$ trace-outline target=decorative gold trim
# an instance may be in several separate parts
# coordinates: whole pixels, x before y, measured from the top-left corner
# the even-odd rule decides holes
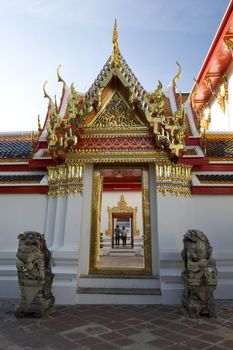
[[[99,248],[97,248],[99,236],[98,233],[98,221],[101,202],[100,204],[100,200],[99,188],[100,169],[104,168],[103,165],[94,169],[93,179],[92,198],[92,208],[91,233],[90,256],[89,274],[114,275],[138,275],[151,274],[151,239],[150,216],[149,187],[148,176],[148,168],[140,166],[143,171],[143,188],[142,192],[143,204],[143,216],[144,238],[144,268],[138,268],[98,268],[97,265],[98,260],[97,253]]]
[[[55,167],[48,167],[48,181],[49,189],[48,196],[51,197],[62,196],[66,196],[71,194],[76,195],[83,192],[83,166],[76,163],[73,164],[59,165]]]
[[[71,162],[88,163],[134,163],[136,162],[141,163],[158,162],[160,163],[164,161],[165,162],[169,160],[169,156],[168,152],[160,151],[133,151],[129,150],[121,151],[109,151],[87,150],[79,150],[76,152],[68,152],[66,156],[67,161]]]
[[[92,123],[93,126],[102,130],[106,127],[114,129],[119,128],[131,128],[141,126],[143,126],[143,124],[128,105],[120,95],[119,93],[115,91],[107,102],[103,109],[99,112]]]
[[[144,245],[144,265],[145,263],[144,272],[146,274],[151,274],[151,267],[152,263],[151,252],[151,235],[150,214],[150,197],[149,188],[148,169],[143,168],[143,177],[142,175],[143,180],[142,198],[143,216],[143,227],[144,233],[143,237]]]
[[[35,131],[32,131],[31,136],[32,147],[31,151],[31,155],[32,159],[35,154],[36,152],[36,147],[37,139],[38,139],[34,132]]]
[[[99,171],[94,171],[93,178],[92,202],[92,208],[91,227],[91,231],[90,254],[90,273],[93,273],[99,259],[100,243],[100,234],[101,212],[102,190],[102,179],[100,175]]]
[[[191,172],[192,166],[188,165],[180,164],[163,164],[159,165],[156,165],[157,192],[161,192],[164,195],[168,194],[173,194],[177,196],[190,196],[191,194],[190,184],[192,175]]]
[[[133,235],[134,237],[139,235],[139,231],[137,227],[137,207],[133,208],[128,206],[123,194],[121,194],[120,201],[119,201],[117,206],[110,208],[111,207],[106,208],[108,209],[109,218],[108,223],[108,228],[105,232],[105,233],[107,236],[111,236],[113,231],[112,222],[112,218],[114,214],[127,214],[132,215],[133,219]]]
[[[227,140],[232,140],[233,137],[233,133],[206,133],[206,139],[211,139],[222,140],[229,139]]]
[[[84,131],[84,135],[81,136],[81,138],[105,138],[126,137],[136,137],[149,136],[149,132],[148,127],[138,127],[136,126],[132,128],[119,127],[117,128],[108,128],[106,127],[100,131],[100,130],[101,129],[90,126],[91,127],[85,127]]]

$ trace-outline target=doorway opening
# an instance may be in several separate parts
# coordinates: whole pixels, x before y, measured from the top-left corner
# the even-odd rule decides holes
[[[117,227],[118,226],[124,228],[126,232],[126,241],[124,247],[127,248],[134,248],[134,242],[133,225],[133,221],[132,214],[122,214],[116,215],[118,214],[114,215],[112,219],[113,221],[112,227],[114,228]],[[112,248],[118,247],[117,246],[114,231],[114,229],[112,231]],[[123,239],[121,236],[120,239]]]
[[[148,179],[148,170],[146,166],[121,166],[108,167],[104,166],[98,166],[94,167],[93,182],[92,209],[92,216],[90,254],[90,273],[105,274],[145,274],[151,274],[151,268],[150,206],[149,200]]]

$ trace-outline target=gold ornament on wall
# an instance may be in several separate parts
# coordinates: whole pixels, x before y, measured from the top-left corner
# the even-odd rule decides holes
[[[65,164],[63,165],[59,165],[55,167],[48,167],[48,181],[49,189],[48,196],[51,197],[62,196],[66,196],[71,194],[76,195],[83,192],[83,178],[84,166],[77,164]]]
[[[217,92],[214,90],[212,82],[210,77],[208,76],[205,77],[204,81],[207,87],[209,88],[212,95],[217,101],[220,106],[223,113],[225,113],[226,105],[226,104],[228,101],[228,84],[226,75],[222,75],[220,78]]]
[[[226,105],[226,104],[228,101],[228,84],[226,75],[224,75],[220,78],[218,94],[217,95],[217,99],[218,103],[220,106],[224,114],[225,113]]]
[[[169,194],[173,194],[177,196],[191,196],[191,172],[192,166],[181,164],[173,164],[166,164],[156,165],[156,174],[157,188],[157,192],[161,192],[164,195]]]

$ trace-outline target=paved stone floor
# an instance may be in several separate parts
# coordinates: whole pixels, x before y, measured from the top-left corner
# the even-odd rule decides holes
[[[87,350],[102,350],[123,349],[144,350],[159,349],[174,350],[203,349],[214,350],[233,349],[233,301],[217,301],[217,309],[218,317],[214,319],[204,318],[191,320],[180,306],[154,305],[139,305],[135,306],[125,305],[90,305],[56,306],[52,309],[41,319],[26,318],[17,320],[14,315],[15,302],[10,300],[0,300],[0,350],[41,349],[53,350],[57,349],[66,350],[72,349]]]

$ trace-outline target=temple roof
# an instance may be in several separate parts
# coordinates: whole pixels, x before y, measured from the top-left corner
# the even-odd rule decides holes
[[[215,158],[233,158],[233,141],[232,134],[210,134],[206,135],[206,153],[208,157]]]
[[[200,110],[203,106],[205,102],[209,101],[212,96],[212,92],[217,86],[221,80],[222,76],[229,66],[232,61],[233,35],[233,1],[230,2],[225,14],[207,54],[191,92],[193,106],[196,110]]]
[[[136,77],[124,58],[121,53],[118,46],[118,34],[116,20],[115,21],[113,35],[113,50],[112,54],[109,58],[96,78],[90,88],[85,95],[86,103],[90,106],[93,100],[97,99],[102,90],[107,84],[109,82],[113,75],[117,75],[122,82],[130,91],[132,100],[136,99],[142,109],[145,113],[148,109],[148,105],[147,94],[145,90],[139,81]]]
[[[26,174],[22,175],[16,174],[18,175],[0,175],[0,183],[1,185],[6,184],[17,184],[21,183],[25,184],[28,183],[28,184],[35,183],[41,183],[39,182],[43,179],[44,175],[38,174],[33,175],[31,174]]]
[[[204,184],[218,183],[227,184],[233,184],[233,174],[200,174],[196,175],[199,181]]]
[[[0,159],[5,159],[3,160],[10,159],[30,159],[31,157],[32,146],[31,133],[21,133],[17,134],[0,134]]]

